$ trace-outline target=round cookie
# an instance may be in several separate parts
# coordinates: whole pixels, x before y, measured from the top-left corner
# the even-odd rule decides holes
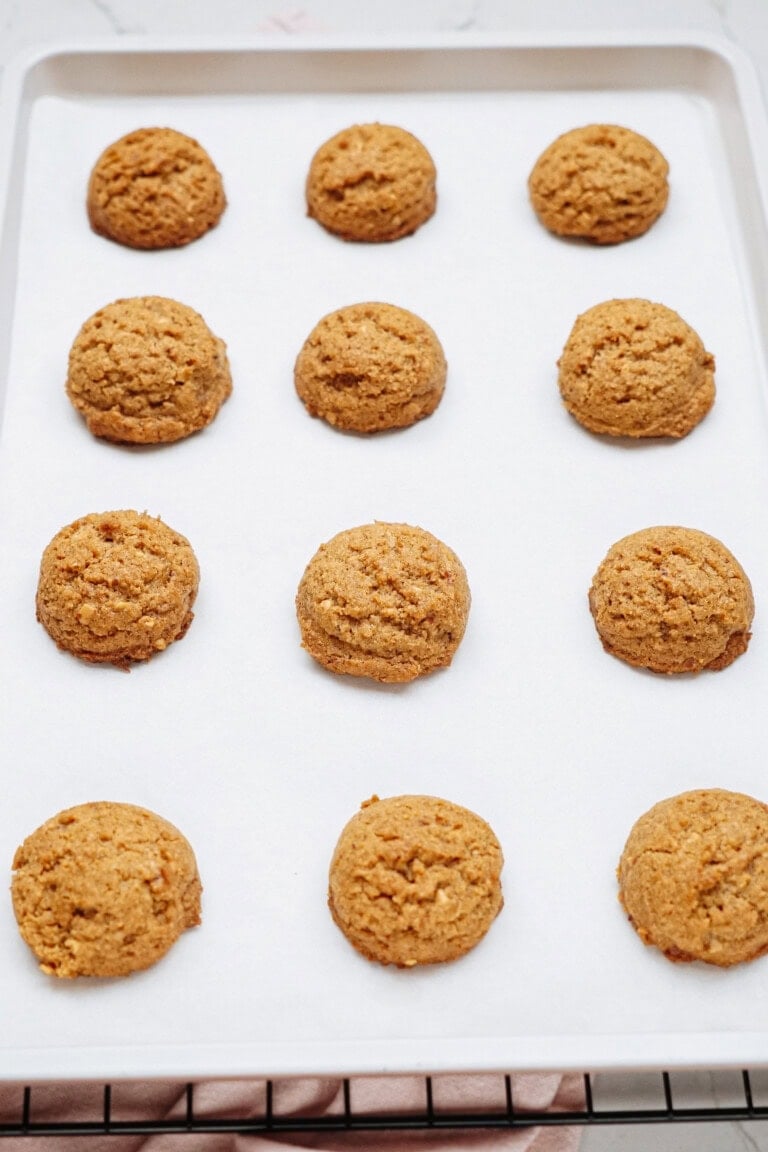
[[[578,422],[592,432],[619,437],[682,437],[688,434],[709,411],[715,400],[714,357],[708,353],[696,332],[671,308],[643,299],[613,299],[593,306],[577,318],[558,362],[558,384],[565,406]]]
[[[66,387],[68,397],[95,436],[115,442],[139,444],[171,443],[188,436],[210,424],[233,389],[225,343],[212,333],[201,316],[191,308],[168,297],[148,296],[120,299],[103,307],[84,322],[70,349]]]
[[[436,169],[430,153],[416,137],[400,127],[376,123],[349,126],[320,146],[311,161],[306,182],[306,196],[308,215],[318,221],[328,231],[348,241],[369,242],[393,241],[413,233],[433,215],[436,207]]]
[[[133,662],[146,660],[184,636],[192,620],[199,579],[198,563],[188,540],[156,518],[130,510],[88,514],[61,529],[43,551],[36,597],[37,617],[59,648],[91,663],[110,663],[125,669]]]
[[[330,864],[328,902],[333,919],[352,945],[368,960],[405,967],[451,961],[465,955],[483,938],[503,906],[500,876],[503,864],[502,848],[489,825],[472,811],[437,797],[403,795],[380,800],[374,795],[343,828]]]
[[[612,545],[596,572],[589,593],[589,606],[605,651],[630,664],[661,673],[684,673],[724,669],[748,648],[755,605],[750,582],[740,564],[720,541],[700,531],[677,526],[656,526],[628,535]]]
[[[342,430],[363,433],[406,427],[431,414],[439,404],[444,391],[447,367],[442,347],[432,328],[412,312],[387,303],[359,303],[337,310],[323,317],[308,336],[296,360],[294,378],[296,390],[309,413]]]
[[[201,885],[193,849],[175,826],[152,812],[133,805],[106,801],[81,804],[58,813],[26,838],[13,857],[12,903],[20,934],[35,954],[44,973],[62,978],[124,976],[149,967],[162,957],[186,929],[200,924]]]
[[[618,125],[591,124],[570,130],[556,138],[537,159],[529,176],[528,187],[531,204],[541,223],[550,231],[560,236],[584,239],[599,244],[616,244],[644,234],[663,212],[668,200],[668,162],[652,142],[632,130]]]
[[[340,532],[326,543],[322,544],[305,569],[296,595],[296,610],[304,647],[317,662],[335,673],[366,677],[382,682],[403,683],[450,664],[464,634],[470,606],[470,592],[464,568],[454,551],[424,529],[404,524],[377,522]]]
[[[171,128],[151,127],[136,130],[115,141],[102,152],[91,172],[87,190],[86,206],[91,227],[96,233],[123,245],[138,249],[163,249],[183,246],[199,238],[217,224],[226,206],[222,178],[205,149],[195,140]]]
[[[657,803],[636,822],[629,835],[618,865],[619,898],[643,943],[657,946],[671,961],[700,961],[724,967],[752,960],[768,951],[768,806],[744,794],[720,789],[705,789],[686,792]]]

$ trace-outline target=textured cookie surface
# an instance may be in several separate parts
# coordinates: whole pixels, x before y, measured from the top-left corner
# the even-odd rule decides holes
[[[193,850],[183,835],[165,819],[135,805],[103,801],[82,804],[58,813],[26,838],[13,857],[12,902],[20,934],[36,955],[43,973],[63,978],[124,976],[152,965],[168,951],[184,930],[200,923],[201,884]]]
[[[321,665],[337,673],[368,677],[383,682],[405,682],[449,664],[464,635],[470,606],[470,593],[465,570],[455,552],[424,529],[405,524],[378,522],[342,531],[320,547],[307,566],[297,591],[296,608],[304,647]]]
[[[143,444],[175,442],[209,425],[233,389],[225,343],[212,333],[201,316],[189,307],[170,298],[150,296],[120,299],[104,307],[84,322],[70,349],[66,387],[68,397],[94,435],[111,441]]]
[[[711,408],[715,398],[714,357],[708,353],[696,332],[672,309],[645,299],[614,299],[595,305],[577,318],[558,362],[560,393],[568,411],[589,431],[613,436],[682,438],[698,424]]]
[[[529,176],[528,189],[533,208],[541,223],[551,232],[565,237],[582,238],[598,244],[614,244],[639,236],[649,229],[666,207],[669,193],[667,161],[653,143],[633,130],[617,125],[594,124],[570,130],[553,141],[538,158]]]
[[[470,951],[484,936],[503,905],[500,877],[503,863],[502,849],[490,826],[472,811],[438,797],[405,795],[367,801],[343,829],[330,864],[328,904],[334,920],[355,948],[369,960],[405,967],[455,960]]]
[[[294,376],[297,393],[310,413],[343,430],[365,433],[408,426],[432,413],[439,403],[444,391],[447,368],[442,346],[432,328],[412,312],[386,303],[360,303],[337,310],[322,318],[309,335],[297,357]]]
[[[619,897],[633,925],[644,943],[657,946],[671,961],[699,960],[724,967],[753,959],[768,951],[768,806],[744,794],[718,789],[693,790],[661,801],[639,818],[629,835],[618,866]]]
[[[311,160],[306,183],[307,213],[329,231],[349,241],[374,242],[392,241],[413,233],[434,214],[436,203],[436,169],[430,153],[417,137],[397,126],[372,123],[351,126],[334,135],[320,147]]]
[[[700,531],[676,526],[655,526],[634,533],[614,543],[596,572],[589,593],[589,606],[605,651],[631,664],[665,674],[724,669],[747,649],[755,605],[750,582],[738,561],[720,541]]]
[[[132,661],[144,661],[184,636],[192,620],[199,579],[198,564],[189,541],[157,518],[130,510],[88,514],[58,531],[42,554],[36,601],[37,617],[60,648],[88,662],[105,662],[126,668]]]
[[[95,163],[89,179],[86,204],[90,224],[95,232],[126,246],[141,249],[162,249],[182,246],[197,239],[217,224],[226,206],[222,178],[205,149],[195,140],[171,128],[149,127],[131,132],[107,147]]]

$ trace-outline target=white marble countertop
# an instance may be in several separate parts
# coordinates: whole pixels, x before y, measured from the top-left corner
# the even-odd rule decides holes
[[[764,0],[643,0],[642,4],[634,0],[364,0],[219,0],[214,4],[204,0],[59,0],[0,0],[0,67],[16,53],[32,46],[116,37],[191,36],[205,35],[224,40],[233,36],[288,38],[298,35],[327,36],[350,33],[373,34],[412,34],[442,31],[509,33],[620,32],[624,30],[671,29],[717,33],[745,47],[752,55],[768,88],[768,3]]]
[[[721,35],[745,49],[756,64],[765,95],[768,99],[768,0],[599,0],[276,0],[109,0],[0,0],[0,71],[18,53],[54,44],[72,45],[108,39],[209,36],[220,42],[245,36],[250,40],[287,41],[298,36],[325,37],[354,34],[395,36],[449,31],[475,33],[560,35],[633,31],[705,32]],[[634,1152],[644,1149],[709,1152],[768,1148],[768,1121],[745,1124],[648,1125],[585,1130],[582,1145],[584,1152],[611,1148]],[[642,1093],[642,1077],[627,1085],[627,1093]],[[717,1078],[713,1076],[709,1087],[714,1101],[718,1094]],[[631,1097],[611,1101],[613,1107],[625,1106]]]

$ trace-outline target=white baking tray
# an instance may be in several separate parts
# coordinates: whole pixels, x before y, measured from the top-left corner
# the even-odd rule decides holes
[[[7,872],[20,839],[58,809],[93,798],[144,804],[175,822],[194,844],[205,885],[203,919],[155,968],[126,980],[58,983],[43,976],[16,931],[9,898],[0,907],[0,1076],[6,1079],[84,1078],[761,1064],[768,1053],[768,960],[729,971],[671,964],[638,940],[616,903],[615,866],[630,824],[656,800],[689,787],[723,786],[765,797],[768,565],[767,521],[765,115],[750,65],[727,44],[682,38],[621,43],[487,43],[463,37],[422,44],[247,46],[83,45],[18,61],[5,78],[0,145],[5,217],[0,264],[0,360],[5,388],[0,456],[0,663],[3,759],[0,859]],[[366,963],[344,940],[325,909],[327,864],[341,826],[371,793],[432,792],[473,808],[491,822],[505,849],[505,910],[473,954],[453,965],[399,972]],[[292,600],[305,564],[320,543],[341,529],[376,519],[403,520],[431,529],[463,557],[474,593],[469,628],[452,668],[409,686],[383,687],[325,673],[301,650]],[[203,572],[196,618],[185,640],[129,675],[60,654],[35,619],[33,602],[40,551],[59,527],[85,512],[127,507],[157,513],[192,540]],[[602,653],[586,605],[595,566],[618,536],[653,523],[683,523],[715,534],[733,550],[752,578],[758,611],[750,651],[724,673],[673,679],[637,672]],[[164,449],[127,450],[94,441],[67,402],[63,386],[68,349],[83,319],[113,298],[141,293],[169,294],[197,308],[228,345],[236,388],[214,424],[200,436]],[[561,409],[554,366],[576,315],[602,298],[641,295],[676,308],[717,357],[718,402],[704,423],[683,442],[622,446],[587,435]],[[345,436],[308,417],[293,392],[292,362],[321,314],[369,298],[397,303],[422,315],[441,337],[450,366],[447,393],[436,415],[407,431],[374,439]],[[164,254],[128,251],[90,233],[83,208],[86,179],[100,149],[130,128],[170,124],[206,144],[223,174],[230,204],[219,227],[197,244]],[[562,130],[595,120],[623,123],[651,137],[671,161],[671,202],[657,225],[633,244],[601,249],[556,240],[535,222],[525,184],[538,153]],[[353,246],[329,236],[304,214],[303,183],[314,148],[346,124],[377,119],[404,125],[426,142],[438,165],[439,211],[414,237],[391,245]]]

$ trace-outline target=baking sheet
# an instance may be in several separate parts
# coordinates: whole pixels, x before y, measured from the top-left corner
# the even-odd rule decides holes
[[[6,210],[0,291],[5,393],[0,451],[0,668],[4,777],[0,853],[8,870],[17,843],[59,808],[104,797],[141,804],[173,820],[194,844],[204,884],[203,922],[152,969],[125,980],[55,983],[41,974],[16,931],[9,898],[0,914],[0,1078],[177,1076],[761,1064],[768,1049],[766,961],[729,971],[670,964],[638,940],[617,905],[614,869],[631,823],[656,800],[689,787],[723,786],[765,797],[768,572],[765,317],[764,113],[748,63],[718,42],[499,45],[448,39],[427,45],[319,48],[79,47],[21,62],[6,80],[1,128]],[[469,806],[490,820],[505,850],[505,908],[481,946],[455,965],[400,972],[368,964],[343,939],[325,909],[327,865],[340,828],[371,793],[430,792]],[[468,631],[451,668],[408,686],[380,686],[325,674],[301,649],[292,601],[304,566],[320,543],[341,529],[376,519],[420,523],[452,546],[465,562],[474,596]],[[57,529],[83,513],[127,507],[148,510],[190,537],[203,573],[195,620],[185,640],[129,674],[86,666],[58,651],[35,620],[33,600],[40,552]],[[592,573],[614,539],[652,523],[684,523],[720,537],[752,578],[758,612],[750,651],[722,674],[666,679],[633,670],[602,653],[585,600]],[[235,392],[208,431],[161,449],[120,449],[91,439],[63,390],[68,349],[83,319],[113,298],[145,293],[170,295],[198,309],[229,348]],[[643,295],[677,309],[716,356],[718,401],[704,423],[682,442],[617,445],[590,436],[570,420],[558,400],[555,364],[576,315],[601,299]],[[335,307],[373,298],[417,311],[441,337],[450,367],[446,395],[435,416],[404,432],[369,439],[342,435],[308,417],[292,390],[292,362],[315,321]],[[648,235],[604,250],[556,240],[534,221],[524,184],[538,153],[562,130],[591,120],[623,123],[651,137],[671,161],[669,208]],[[102,148],[134,126],[168,124],[201,140],[223,173],[229,204],[220,226],[198,243],[174,252],[130,252],[90,233],[83,208],[87,173]],[[350,246],[328,235],[304,214],[303,177],[315,147],[346,124],[376,119],[404,125],[426,142],[438,166],[438,214],[413,237],[388,246]]]

